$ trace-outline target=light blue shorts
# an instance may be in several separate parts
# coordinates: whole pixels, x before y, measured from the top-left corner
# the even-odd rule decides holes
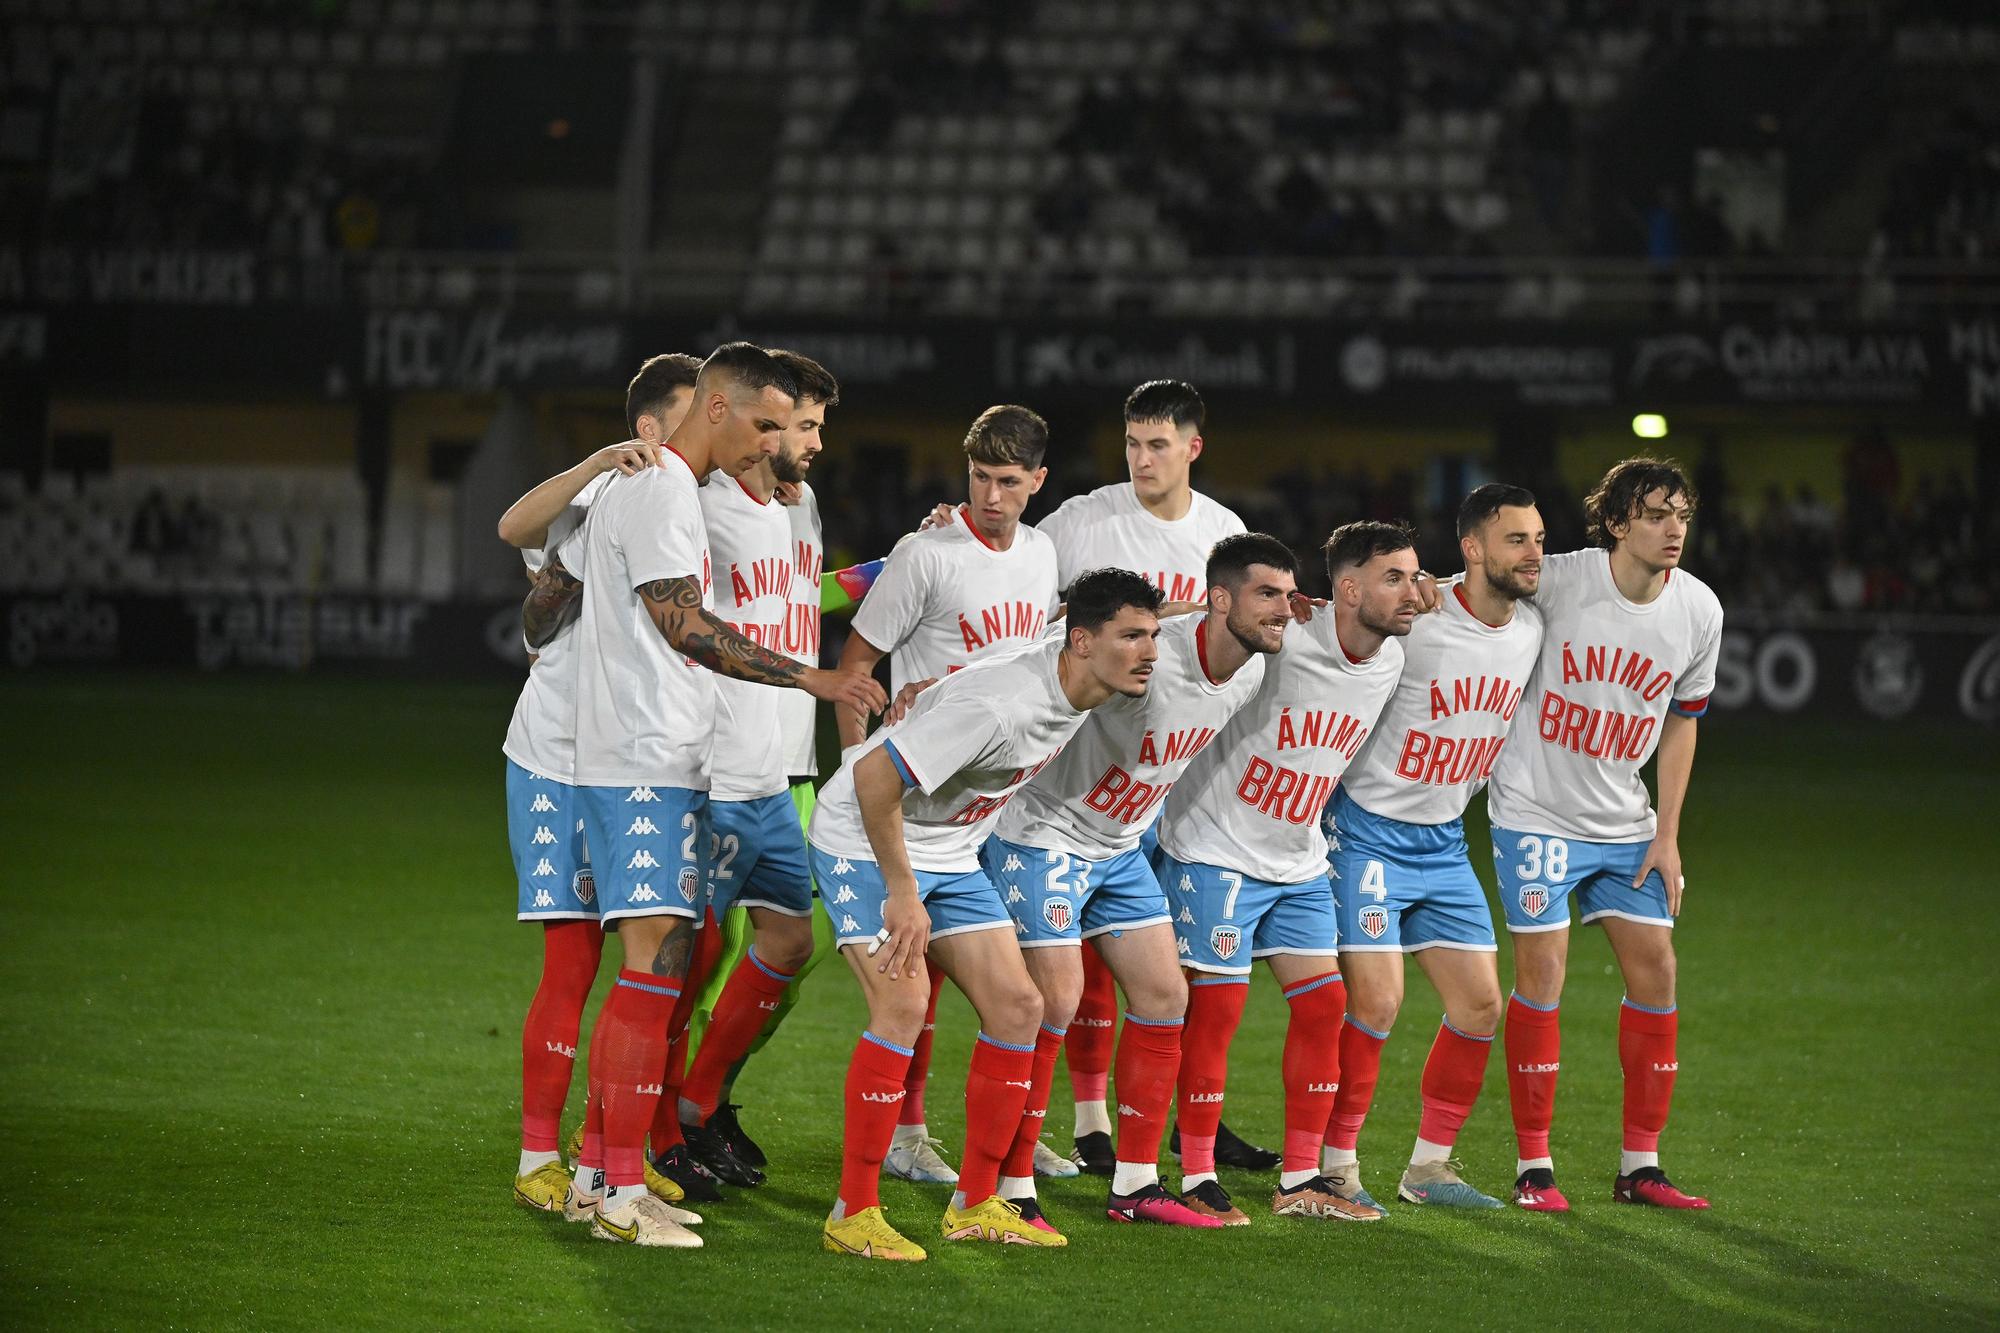
[[[733,907],[760,907],[793,917],[810,917],[812,890],[804,834],[797,807],[787,791],[751,801],[712,801],[709,812],[715,836],[712,905],[718,921]]]
[[[814,846],[808,851],[822,906],[832,924],[838,946],[874,943],[883,927],[886,886],[879,865],[871,860],[831,855]],[[915,870],[919,896],[930,918],[932,940],[980,930],[1010,928],[1012,924],[998,891],[983,871],[943,872]]]
[[[576,788],[589,842],[595,854],[595,871],[602,921],[608,926],[621,918],[666,915],[702,920],[708,907],[711,834],[708,793],[666,786],[608,787],[588,786]]]
[[[518,882],[517,920],[598,919],[596,895],[576,789],[569,784],[537,775],[508,759],[505,778],[508,836]]]
[[[1022,948],[1079,944],[1083,938],[1170,923],[1167,900],[1141,850],[1135,849],[1101,861],[1013,843],[992,836],[980,853],[989,877],[1001,892]]]
[[[1329,879],[1322,877],[1301,883],[1277,884],[1213,865],[1181,862],[1162,852],[1154,865],[1168,896],[1182,965],[1199,971],[1247,977],[1253,959],[1281,954],[1334,958],[1338,951],[1338,918]]]
[[[1497,953],[1491,913],[1482,887],[1468,860],[1461,819],[1440,825],[1419,825],[1375,815],[1358,805],[1338,786],[1329,804],[1326,818],[1332,886],[1338,913],[1341,952],[1412,952],[1433,947]]]
[[[1573,896],[1586,924],[1606,916],[1668,927],[1674,926],[1663,879],[1657,870],[1650,872],[1640,888],[1630,882],[1645,858],[1651,842],[1606,843],[1493,828],[1492,845],[1500,897],[1510,932],[1533,933],[1567,928],[1571,920],[1570,902]]]

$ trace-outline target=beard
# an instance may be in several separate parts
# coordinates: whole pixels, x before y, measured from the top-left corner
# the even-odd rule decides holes
[[[1356,619],[1358,624],[1367,631],[1387,637],[1398,637],[1407,635],[1413,626],[1399,619],[1396,612],[1385,613],[1379,617],[1372,615],[1367,609],[1363,608],[1357,611]]]
[[[1503,569],[1490,560],[1484,564],[1484,573],[1489,586],[1510,600],[1519,600],[1533,597],[1536,590],[1525,582],[1517,569]]]
[[[769,459],[771,471],[776,481],[790,485],[803,483],[806,475],[803,454],[789,454],[783,448]]]
[[[1268,654],[1279,650],[1274,647],[1267,646],[1260,635],[1264,628],[1259,620],[1253,619],[1240,623],[1232,616],[1225,618],[1225,627],[1246,652],[1253,654]]]

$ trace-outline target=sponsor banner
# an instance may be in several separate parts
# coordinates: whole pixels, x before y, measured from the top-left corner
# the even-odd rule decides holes
[[[1002,390],[1019,390],[1026,396],[1053,390],[1076,389],[1125,392],[1144,381],[1163,377],[1194,382],[1206,394],[1252,393],[1290,395],[1297,386],[1298,349],[1295,332],[1261,326],[1235,329],[1225,326],[1182,331],[1163,323],[1100,328],[1060,328],[1033,330],[1008,325],[995,331],[992,363],[995,382]]]
[[[1690,400],[1785,404],[1914,404],[1926,401],[1942,389],[1938,335],[1915,329],[1860,329],[1772,327],[1738,322],[1712,329],[1643,335],[1633,340],[1626,382],[1629,393],[1667,401]]]
[[[1856,617],[1838,628],[1774,625],[1725,628],[1711,705],[1718,710],[1788,715],[1837,716],[1893,722],[1905,719],[1959,720],[1990,726],[2000,722],[2000,622],[1927,622],[1905,626],[1887,617],[1875,623]]]
[[[1964,412],[1973,417],[2000,416],[2000,313],[1947,320],[1945,331],[1945,349],[1948,368],[1947,392],[1962,386]]]
[[[407,309],[375,311],[362,317],[359,382],[373,388],[481,391],[512,387],[616,387],[633,374],[624,324],[615,319],[584,321],[545,317],[494,308],[465,313]]]
[[[1612,403],[1618,396],[1616,344],[1603,339],[1541,337],[1538,331],[1493,329],[1488,336],[1428,334],[1420,330],[1356,333],[1339,342],[1332,358],[1331,375],[1315,374],[1313,383],[1362,398],[1475,398],[1522,405],[1587,406]]]

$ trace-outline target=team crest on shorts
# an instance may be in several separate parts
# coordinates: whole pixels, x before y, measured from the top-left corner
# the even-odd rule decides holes
[[[1388,915],[1386,908],[1378,905],[1373,905],[1363,908],[1359,914],[1359,925],[1364,934],[1371,939],[1379,939],[1387,929]]]
[[[1548,890],[1544,885],[1532,884],[1521,887],[1519,891],[1519,902],[1523,911],[1531,917],[1539,917],[1548,904]]]
[[[1235,955],[1241,945],[1241,932],[1239,927],[1232,925],[1217,925],[1212,929],[1210,940],[1212,950],[1218,958],[1227,961]]]
[[[678,881],[679,891],[686,902],[692,905],[696,900],[700,882],[699,871],[693,867],[685,867],[679,872]]]
[[[594,873],[586,868],[576,871],[573,880],[573,891],[578,900],[586,905],[592,904],[594,897]]]
[[[1053,897],[1044,900],[1042,914],[1047,924],[1056,931],[1066,931],[1074,919],[1073,906],[1067,898]]]

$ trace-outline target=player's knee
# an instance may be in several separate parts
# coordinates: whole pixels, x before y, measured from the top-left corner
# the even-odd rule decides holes
[[[1559,1002],[1565,979],[1566,961],[1560,954],[1517,949],[1515,961],[1514,991],[1528,1001],[1544,1008]]]
[[[1188,1000],[1188,986],[1184,975],[1177,969],[1136,979],[1126,986],[1126,998],[1129,1011],[1136,1016],[1145,1019],[1170,1021],[1184,1017]]]
[[[766,928],[759,931],[754,945],[758,958],[773,970],[787,975],[797,973],[811,957],[814,944],[810,921],[804,918],[778,917]]]
[[[1462,1002],[1447,1016],[1454,1026],[1469,1034],[1485,1035],[1497,1031],[1502,1011],[1502,1002],[1497,987],[1489,994],[1476,995]]]
[[[1675,1002],[1677,974],[1677,961],[1669,939],[1662,942],[1658,948],[1644,951],[1626,969],[1626,990],[1628,998],[1652,1008],[1671,1008]]]
[[[1035,1032],[1044,1020],[1046,1004],[1043,995],[1024,976],[1019,984],[1006,987],[990,998],[981,1011],[981,1026],[989,1035],[1003,1041],[1026,1044],[1033,1041]]]
[[[1349,986],[1347,1014],[1358,1024],[1372,1032],[1385,1033],[1391,1030],[1399,1013],[1402,996],[1400,991],[1391,989],[1370,990]]]
[[[903,1046],[913,1046],[922,1032],[928,1005],[928,986],[895,984],[883,987],[869,996],[869,1028],[876,1036]]]

